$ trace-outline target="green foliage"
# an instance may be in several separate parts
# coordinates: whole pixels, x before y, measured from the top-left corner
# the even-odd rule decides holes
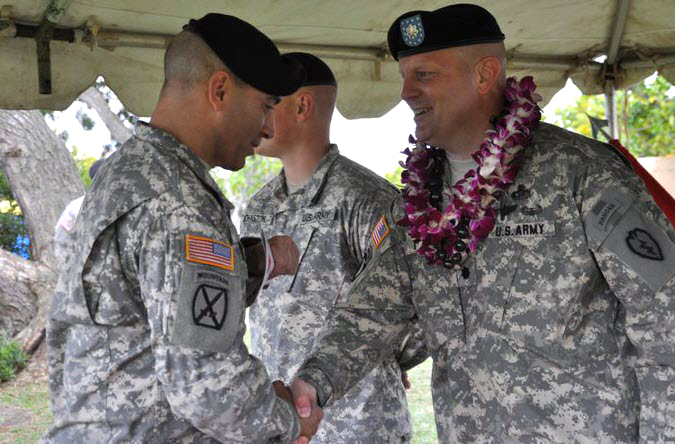
[[[89,175],[89,170],[93,163],[97,160],[99,160],[94,157],[85,155],[79,155],[77,147],[73,147],[72,155],[75,161],[78,174],[86,190],[90,187],[91,183],[91,179]]]
[[[0,201],[14,201],[14,197],[12,193],[8,182],[3,172],[0,169]]]
[[[404,169],[399,165],[394,171],[385,174],[385,178],[394,185],[400,189],[404,188],[401,182],[401,173]]]
[[[277,159],[256,155],[247,158],[245,167],[236,172],[229,173],[227,179],[219,175],[212,174],[224,195],[241,211],[245,210],[246,203],[261,187],[279,173],[282,167],[281,161]]]
[[[627,122],[623,126],[625,136],[621,139],[624,145],[630,148],[632,153],[638,157],[672,155],[675,151],[675,146],[672,142],[675,135],[675,97],[667,95],[671,87],[665,78],[658,76],[651,85],[639,84],[629,92],[629,97],[624,106],[624,115]]]
[[[26,259],[30,259],[30,244],[24,218],[21,212],[18,204],[15,200],[8,182],[4,174],[0,170],[0,248],[15,253]]]
[[[6,213],[0,212],[0,248],[18,255],[26,259],[30,259],[30,243],[23,216],[15,214],[12,212]]]
[[[95,125],[95,122],[88,114],[81,110],[76,111],[76,118],[81,125],[85,131],[89,131],[93,129]]]
[[[664,77],[658,75],[651,84],[641,83],[625,91],[617,91],[616,95],[619,133],[619,138],[622,144],[629,149],[634,156],[638,157],[671,155],[675,153],[675,145],[671,142],[675,136],[675,99],[672,92],[672,87]],[[594,96],[581,96],[574,104],[562,109],[555,109],[557,123],[566,128],[587,136],[592,136],[589,120],[586,114],[599,118],[605,118],[605,99],[603,94]]]
[[[27,361],[27,356],[16,342],[10,339],[5,332],[0,332],[0,382],[10,381],[15,376],[16,372],[24,367]]]

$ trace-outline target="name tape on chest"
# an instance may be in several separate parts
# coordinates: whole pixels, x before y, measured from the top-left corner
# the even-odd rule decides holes
[[[553,222],[545,221],[538,221],[534,222],[512,223],[496,225],[492,233],[495,238],[518,237],[530,237],[553,236],[555,235],[555,225]]]
[[[316,222],[321,222],[333,220],[336,212],[333,208],[333,210],[322,209],[324,210],[320,210],[309,212],[305,212],[301,214],[300,219],[300,223],[304,224]]]
[[[204,264],[213,266],[227,270],[234,270],[234,252],[232,246],[222,242],[203,237],[191,235],[186,235],[186,260],[189,262]]]
[[[371,235],[372,241],[376,249],[380,246],[384,239],[388,236],[389,232],[389,228],[387,224],[385,216],[383,215],[375,227]]]
[[[245,224],[253,224],[257,223],[270,224],[272,221],[272,214],[245,214],[242,221]]]

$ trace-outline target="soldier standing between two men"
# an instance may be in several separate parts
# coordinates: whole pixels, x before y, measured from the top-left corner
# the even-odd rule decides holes
[[[272,378],[289,381],[311,348],[318,333],[329,317],[335,303],[345,296],[355,276],[379,246],[380,238],[372,236],[372,226],[376,224],[389,203],[399,192],[383,178],[341,155],[336,145],[330,143],[329,132],[337,94],[337,83],[331,70],[322,60],[308,53],[290,53],[285,56],[296,60],[304,66],[307,76],[301,87],[291,95],[283,98],[274,111],[275,136],[262,142],[255,153],[282,159],[283,170],[253,196],[242,219],[242,235],[256,236],[262,231],[268,236],[279,234],[290,234],[302,253],[296,275],[279,277],[263,289],[249,311],[253,353],[263,361]],[[324,412],[324,420],[312,443],[369,443],[411,442],[412,428],[401,373],[428,357],[418,328],[405,336],[402,343],[345,396]]]

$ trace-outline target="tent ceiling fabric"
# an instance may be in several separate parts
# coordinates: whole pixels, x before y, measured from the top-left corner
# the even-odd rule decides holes
[[[220,12],[239,16],[255,25],[277,42],[282,51],[305,50],[323,57],[334,70],[339,82],[338,109],[347,118],[381,116],[398,103],[401,83],[397,65],[386,52],[386,33],[393,20],[404,12],[413,9],[433,9],[452,3],[447,1],[398,0],[371,2],[356,0],[283,0],[236,0],[225,2],[213,0],[194,0],[189,2],[169,0],[0,0],[0,82],[3,86],[0,108],[19,109],[64,109],[101,74],[132,113],[148,115],[156,102],[163,78],[162,65],[163,48],[170,36],[178,32],[189,18],[197,18],[208,12]],[[534,2],[530,0],[485,0],[476,2],[491,11],[497,18],[504,33],[509,57],[509,75],[534,75],[546,102],[571,78],[584,93],[597,94],[603,91],[603,64],[591,62],[595,56],[607,52],[618,3],[628,1],[628,11],[619,50],[615,84],[619,87],[631,86],[657,69],[674,84],[675,78],[675,27],[672,20],[673,0],[549,0]],[[74,29],[75,43],[52,41],[50,45],[52,95],[40,95],[38,84],[37,44],[34,38],[14,37],[13,25],[40,25],[49,6],[63,6],[65,10],[59,20],[59,27]]]

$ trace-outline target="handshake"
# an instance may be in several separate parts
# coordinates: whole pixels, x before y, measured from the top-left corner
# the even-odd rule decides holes
[[[297,378],[289,388],[284,382],[277,380],[272,383],[277,396],[290,403],[296,409],[300,419],[301,428],[299,437],[295,440],[293,444],[306,444],[317,431],[319,424],[323,417],[323,411],[318,405],[316,392],[313,386]],[[274,265],[270,278],[285,274],[292,275],[298,270],[299,252],[292,239],[288,236],[275,236],[269,239],[269,244]]]
[[[296,379],[289,387],[279,380],[273,382],[273,386],[277,396],[285,400],[295,407],[299,415],[301,428],[299,437],[295,440],[293,444],[307,444],[316,432],[323,417],[323,411],[318,405],[316,391],[312,385],[300,379]]]

